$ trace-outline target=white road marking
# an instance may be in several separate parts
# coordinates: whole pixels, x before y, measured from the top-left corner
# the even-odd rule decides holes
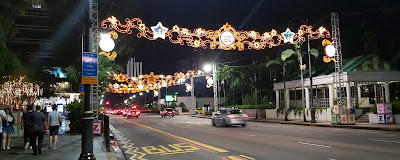
[[[254,136],[256,135],[252,135],[243,133],[239,133],[239,134],[247,136]]]
[[[398,141],[394,141],[382,140],[372,139],[368,139],[372,141],[382,142],[395,143],[399,143],[400,145],[400,142]]]
[[[328,148],[333,148],[331,146],[327,146],[323,145],[315,144],[303,142],[297,142],[300,144],[308,145],[321,147]]]
[[[211,128],[207,128],[210,130],[215,130],[217,129]]]
[[[314,134],[302,132],[291,132],[297,134],[310,135],[314,135]]]
[[[168,125],[162,124],[157,124],[162,126],[166,126]]]
[[[327,158],[325,159],[330,160],[335,160],[337,159]]]

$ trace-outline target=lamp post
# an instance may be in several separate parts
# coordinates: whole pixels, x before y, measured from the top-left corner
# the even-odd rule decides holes
[[[215,112],[218,111],[218,104],[219,106],[218,101],[218,82],[217,84],[215,83],[217,78],[216,76],[217,64],[217,63],[212,64],[214,65],[208,64],[204,66],[204,71],[206,72],[210,72],[212,69],[212,76],[213,76],[212,80],[214,96],[214,110]],[[211,83],[210,79],[206,82],[209,84]]]

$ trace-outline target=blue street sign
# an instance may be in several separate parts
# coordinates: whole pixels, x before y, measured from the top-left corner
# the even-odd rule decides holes
[[[80,84],[79,92],[84,92],[84,84]]]
[[[98,67],[98,55],[96,53],[84,52],[82,54],[82,77],[97,77]]]

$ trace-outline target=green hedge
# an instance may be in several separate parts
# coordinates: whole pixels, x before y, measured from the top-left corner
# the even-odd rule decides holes
[[[392,113],[395,114],[400,114],[400,100],[393,100],[391,104],[392,104]],[[377,107],[375,104],[374,107],[373,107],[369,110],[375,114],[377,114]]]
[[[276,107],[276,105],[274,104],[266,104],[262,105],[233,105],[226,108],[230,108],[234,107],[232,108],[245,109],[257,109],[255,108],[260,109],[275,109]]]

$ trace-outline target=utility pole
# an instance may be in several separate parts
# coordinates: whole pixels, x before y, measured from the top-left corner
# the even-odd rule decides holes
[[[93,95],[92,89],[93,85],[91,84],[85,84],[84,89],[85,87],[84,104],[84,111],[82,123],[82,129],[83,127],[82,134],[82,148],[79,160],[86,160],[90,159],[96,160],[95,156],[93,152],[93,123],[94,119],[93,114],[94,114],[93,110],[92,101],[92,93]],[[85,14],[85,18],[84,22],[85,26],[84,41],[84,51],[88,52],[92,52],[92,29],[91,31],[92,23],[91,19],[92,13],[92,0],[85,0],[84,2],[85,6],[87,5]]]
[[[307,34],[308,52],[309,67],[309,71],[310,85],[311,101],[311,121],[309,122],[314,123],[316,123],[315,116],[315,108],[313,94],[313,86],[312,75],[311,60],[310,45],[309,41],[309,37]],[[307,23],[308,25],[308,21],[307,19]]]

